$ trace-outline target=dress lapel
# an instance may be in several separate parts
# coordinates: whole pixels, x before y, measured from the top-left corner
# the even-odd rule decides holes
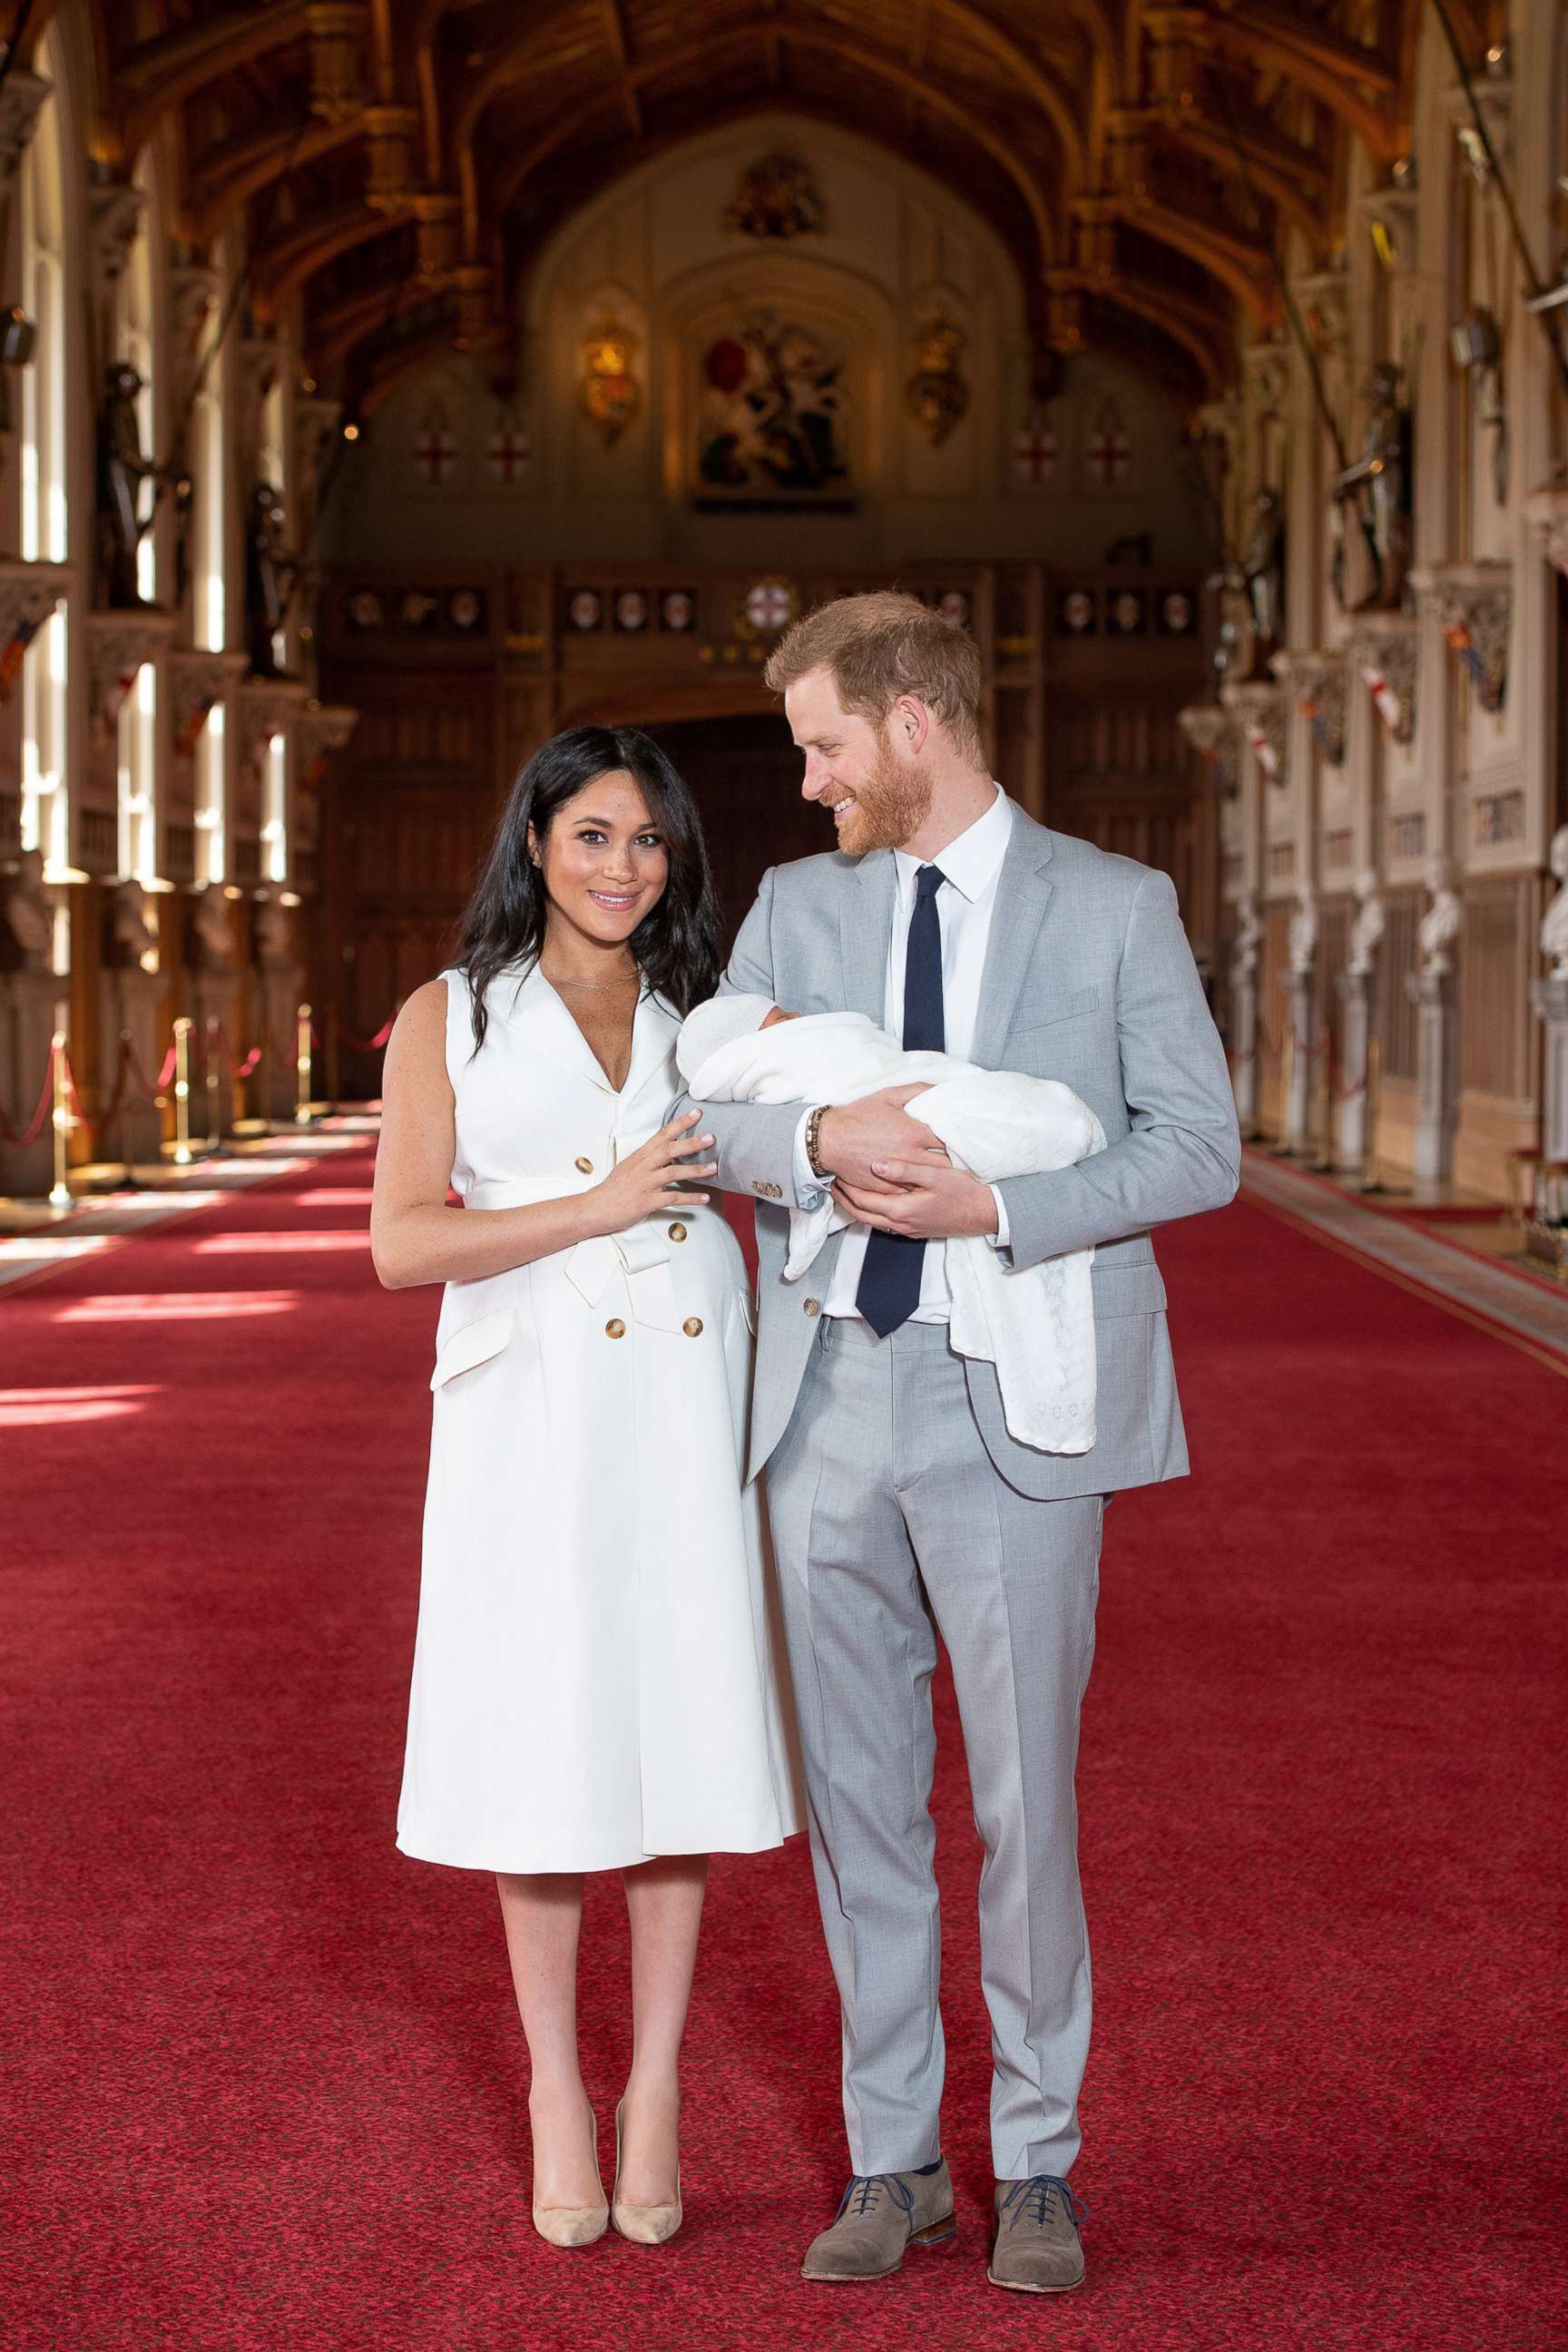
[[[517,985],[512,1011],[515,1025],[523,1031],[536,1048],[577,1072],[606,1095],[615,1095],[610,1083],[565,1003],[535,965]],[[499,987],[512,978],[509,972],[495,984]],[[634,1064],[636,1057],[636,1030],[634,1025]]]
[[[1055,887],[1046,872],[1052,853],[1050,834],[1015,805],[1013,829],[998,880],[982,982],[972,1058],[982,1066],[998,1067],[1011,1023]]]
[[[854,870],[854,886],[845,895],[840,914],[844,1008],[863,1013],[880,1025],[885,1014],[888,956],[896,892],[896,866],[892,852],[881,849],[864,855]]]

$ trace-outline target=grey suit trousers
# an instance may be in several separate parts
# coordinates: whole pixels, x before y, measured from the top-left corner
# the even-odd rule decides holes
[[[1103,1496],[1030,1499],[1004,1481],[986,1449],[945,1326],[910,1323],[882,1341],[862,1321],[823,1319],[795,1412],[766,1476],[806,1777],[811,1845],[821,1913],[842,2007],[844,2102],[852,2168],[861,2174],[909,2169],[936,2159],[945,2053],[939,2002],[940,1927],[929,1800],[935,1753],[931,1694],[938,1628],[952,1664],[976,1823],[984,1849],[980,1891],[982,1970],[994,2053],[990,2126],[996,2178],[1068,2173],[1079,2148],[1077,2102],[1090,2035],[1090,1967],[1078,1871],[1075,1769],[1080,1706],[1092,1658]]]

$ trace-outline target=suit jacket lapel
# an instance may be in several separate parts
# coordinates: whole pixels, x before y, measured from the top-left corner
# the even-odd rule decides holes
[[[982,1066],[998,1067],[1005,1049],[1006,1036],[1055,888],[1046,871],[1051,856],[1050,835],[1015,804],[1013,830],[997,886],[981,988],[972,1058]]]
[[[885,1011],[887,964],[895,899],[896,868],[892,852],[882,850],[865,854],[855,868],[854,887],[845,894],[840,912],[844,1009],[863,1013],[880,1025]]]

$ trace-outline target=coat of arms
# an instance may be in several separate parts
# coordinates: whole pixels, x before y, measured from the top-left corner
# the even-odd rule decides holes
[[[824,233],[826,225],[823,199],[806,166],[795,157],[775,152],[760,159],[745,172],[722,217],[727,231],[760,240],[789,240],[803,235]]]
[[[595,427],[606,448],[613,447],[640,411],[642,390],[632,371],[637,338],[616,320],[604,319],[589,330],[582,343],[582,371],[579,385],[579,404],[583,414]]]
[[[703,488],[723,493],[807,496],[843,495],[848,469],[842,444],[844,362],[811,328],[778,320],[771,311],[749,314],[733,333],[719,336],[702,355],[703,387],[699,420],[698,470]]]

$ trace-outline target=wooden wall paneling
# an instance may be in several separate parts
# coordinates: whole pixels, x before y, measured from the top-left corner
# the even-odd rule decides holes
[[[1258,1098],[1260,1124],[1268,1135],[1277,1135],[1281,1125],[1280,1076],[1282,1046],[1288,1025],[1289,929],[1292,908],[1288,902],[1275,901],[1262,908],[1258,967]]]
[[[1385,929],[1378,952],[1375,1027],[1380,1047],[1382,1073],[1385,1079],[1414,1084],[1417,1075],[1417,1013],[1409,995],[1407,982],[1417,968],[1416,936],[1425,901],[1424,894],[1415,889],[1384,893]]]
[[[1538,877],[1520,875],[1470,880],[1465,890],[1459,991],[1461,1091],[1520,1105],[1531,1097],[1534,1018],[1529,1003],[1530,982],[1537,969],[1533,912],[1539,894]]]

